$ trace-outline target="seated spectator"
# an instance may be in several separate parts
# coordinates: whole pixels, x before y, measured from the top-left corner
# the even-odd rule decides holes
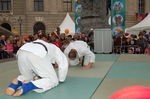
[[[72,39],[72,35],[68,35],[67,38],[68,41],[70,42],[74,41]]]
[[[0,44],[0,59],[3,59],[3,56],[4,48],[2,44]]]
[[[89,34],[88,39],[89,40],[88,44],[90,47],[91,51],[95,52],[94,51],[94,33],[90,33],[92,34]]]
[[[137,41],[137,45],[140,46],[141,50],[140,53],[144,53],[144,40],[145,42],[144,35],[141,33],[139,33],[138,37],[139,35],[139,39]]]
[[[19,49],[23,44],[23,41],[20,39],[16,40],[16,41],[14,45],[14,54],[16,54]]]
[[[59,38],[61,42],[65,41],[66,39],[66,35],[67,34],[64,33],[60,34]]]
[[[7,51],[8,57],[13,57],[13,49],[14,51],[13,45],[10,40],[11,39],[7,39],[6,42],[5,49],[6,53]]]
[[[73,35],[73,40],[75,41],[79,39],[78,34],[77,33]]]
[[[134,54],[134,52],[132,48],[129,48],[128,50],[128,54]]]
[[[64,51],[69,44],[70,42],[67,40],[66,39],[63,43],[62,47],[61,48],[62,51],[64,52]]]
[[[56,37],[55,41],[52,43],[61,49],[62,45],[62,42],[58,39],[60,38]]]
[[[146,50],[145,48],[144,54],[150,55],[150,44],[148,44]]]
[[[56,32],[52,32],[51,37],[51,43],[52,43],[61,49],[62,45],[62,42],[61,42],[59,37],[57,33]]]
[[[140,54],[141,52],[141,47],[137,45],[135,49],[135,54]]]
[[[81,33],[80,36],[80,40],[85,41],[83,42],[87,42],[84,40],[86,39],[86,35],[83,33]]]
[[[4,35],[1,36],[0,44],[4,45],[2,46],[6,45],[6,36]]]
[[[126,44],[126,39],[127,39],[123,34],[123,32],[121,32],[117,37],[116,35],[114,42],[115,52],[119,54],[122,52],[123,48]]]

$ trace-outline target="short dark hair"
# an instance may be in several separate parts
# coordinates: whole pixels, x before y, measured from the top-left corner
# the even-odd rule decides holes
[[[72,35],[68,35],[68,37],[72,38]]]
[[[75,50],[71,50],[68,55],[69,58],[71,59],[75,59],[77,56],[77,52]]]

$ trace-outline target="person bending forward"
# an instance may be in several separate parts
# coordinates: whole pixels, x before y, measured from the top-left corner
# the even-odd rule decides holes
[[[80,63],[80,59],[82,58],[82,62],[81,63],[83,62],[83,69],[87,69],[92,67],[92,66],[95,61],[95,56],[93,52],[91,51],[90,50],[90,49],[86,42],[82,41],[73,41],[75,42],[71,42],[64,51],[65,54],[68,59],[70,65],[74,66],[79,64]]]
[[[19,50],[17,53],[18,63],[19,70],[21,74],[15,79],[12,82],[8,87],[6,90],[5,94],[8,95],[19,96],[24,94],[32,90],[33,90],[40,93],[43,92],[44,92],[58,85],[60,81],[61,82],[64,82],[65,79],[67,74],[68,68],[68,62],[66,57],[60,49],[54,45],[46,42],[43,40],[46,40],[46,36],[42,35],[39,36],[40,39],[38,39],[32,42],[24,44]],[[52,65],[52,62],[56,62],[58,65],[58,77]],[[39,79],[34,80],[34,77],[36,77]]]

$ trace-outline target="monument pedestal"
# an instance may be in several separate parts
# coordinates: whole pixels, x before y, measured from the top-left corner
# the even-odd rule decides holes
[[[90,31],[91,27],[93,29],[100,29],[109,28],[110,26],[108,24],[108,19],[109,15],[107,15],[107,0],[81,0],[82,9],[81,14],[81,19],[79,23],[79,28],[80,26],[81,32],[82,32],[86,33]]]

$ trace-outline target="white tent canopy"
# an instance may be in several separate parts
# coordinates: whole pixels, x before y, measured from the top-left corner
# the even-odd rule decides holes
[[[68,36],[69,35],[73,35],[75,32],[75,24],[73,20],[71,18],[68,12],[67,12],[66,16],[63,21],[59,27],[60,27],[60,33],[65,33],[66,28],[68,30],[69,30]]]
[[[140,30],[141,32],[143,30],[150,31],[150,12],[141,22],[131,27],[126,29],[126,33],[127,32],[134,34],[138,34]]]

